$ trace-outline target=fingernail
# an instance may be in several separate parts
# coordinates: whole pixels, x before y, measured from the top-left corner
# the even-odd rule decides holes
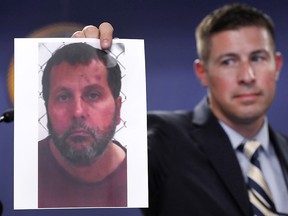
[[[102,43],[103,46],[107,47],[108,45],[108,40],[103,40]]]

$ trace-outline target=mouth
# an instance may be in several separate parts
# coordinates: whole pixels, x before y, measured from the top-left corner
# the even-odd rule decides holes
[[[242,102],[246,103],[250,103],[254,102],[259,98],[261,94],[258,92],[253,93],[255,92],[251,93],[248,93],[238,94],[234,96],[234,98],[241,101]]]
[[[69,143],[76,144],[83,144],[87,142],[90,142],[92,138],[91,136],[92,135],[87,132],[88,131],[82,130],[75,130],[71,131],[69,135],[68,135],[66,139]]]

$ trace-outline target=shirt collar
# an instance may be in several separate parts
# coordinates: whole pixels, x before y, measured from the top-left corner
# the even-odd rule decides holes
[[[219,120],[219,122],[222,127],[226,133],[229,138],[233,148],[236,150],[240,144],[248,140],[236,131],[223,122]],[[269,134],[268,123],[267,118],[265,118],[264,123],[260,130],[259,131],[253,139],[259,141],[266,152],[268,152],[269,142]]]

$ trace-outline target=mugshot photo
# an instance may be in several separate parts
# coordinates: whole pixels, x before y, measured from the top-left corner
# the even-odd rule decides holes
[[[33,138],[31,149],[28,154],[33,154],[33,165],[30,169],[36,179],[32,179],[26,175],[27,181],[31,180],[37,184],[31,186],[32,193],[33,201],[26,205],[21,202],[22,208],[57,208],[108,207],[130,207],[134,202],[141,206],[147,205],[147,201],[138,195],[147,193],[147,166],[145,162],[147,158],[145,151],[139,152],[146,144],[146,111],[145,82],[139,83],[134,81],[130,84],[130,79],[135,80],[134,76],[145,76],[145,67],[140,68],[133,59],[128,60],[129,55],[138,56],[130,47],[135,47],[132,42],[130,46],[123,42],[115,42],[115,46],[108,51],[104,51],[97,47],[98,43],[93,40],[80,41],[76,39],[62,40],[58,39],[43,41],[19,40],[19,56],[26,45],[35,52],[31,58],[38,57],[26,65],[31,70],[36,70],[33,75],[34,85],[30,88],[38,87],[31,104],[26,101],[24,105],[28,109],[34,109],[38,132],[38,136]],[[16,72],[25,70],[20,61],[19,65],[16,58],[15,69],[16,82],[21,79],[21,72]],[[135,174],[143,176],[142,186],[135,190],[128,189],[140,183],[133,180]],[[19,204],[22,197],[17,195],[26,192],[16,190],[15,202]],[[21,126],[25,119],[19,121],[19,127],[28,134],[31,129]],[[15,101],[24,93],[23,89],[16,92]],[[143,128],[142,131],[135,132],[134,127]],[[135,143],[135,136],[144,138]],[[136,85],[139,93],[134,94]],[[139,41],[134,41],[137,45],[141,48]],[[16,186],[18,181],[17,174],[15,178]],[[144,67],[144,59],[135,61],[141,61]],[[24,174],[19,171],[19,178]],[[18,104],[23,106],[22,102],[18,100]],[[15,157],[16,165],[19,158]],[[138,48],[140,54],[144,51]],[[139,110],[134,113],[130,110]],[[38,144],[34,145],[36,138]],[[32,104],[38,104],[37,108]]]

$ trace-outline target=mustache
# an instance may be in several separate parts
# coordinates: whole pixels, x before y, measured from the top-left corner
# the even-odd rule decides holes
[[[63,139],[65,139],[70,136],[73,132],[73,131],[81,129],[82,130],[83,130],[94,138],[96,137],[95,134],[95,130],[86,125],[84,122],[77,122],[73,124],[72,124],[62,136]]]

